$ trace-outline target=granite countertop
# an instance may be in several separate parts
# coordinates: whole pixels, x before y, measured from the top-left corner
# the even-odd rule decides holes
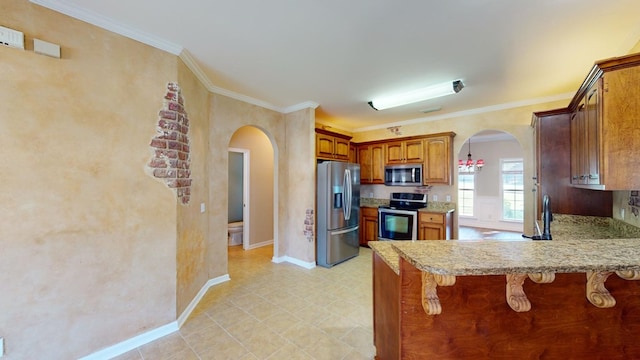
[[[418,269],[435,274],[448,275],[496,275],[512,273],[577,273],[589,271],[605,271],[640,270],[640,239],[612,239],[605,241],[594,239],[580,240],[550,241],[537,241],[457,240],[453,241],[443,240],[394,242],[390,245],[402,257]],[[373,247],[375,252],[377,247]]]
[[[399,276],[399,266],[400,260],[398,253],[393,246],[394,241],[369,241],[368,245],[375,253],[379,255],[388,266]]]

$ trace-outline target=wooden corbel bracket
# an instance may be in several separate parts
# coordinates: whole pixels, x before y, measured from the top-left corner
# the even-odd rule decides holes
[[[424,310],[427,315],[437,315],[441,313],[442,309],[437,293],[437,286],[450,286],[455,285],[456,277],[452,275],[439,275],[422,271],[422,305]]]
[[[640,271],[636,270],[627,270],[623,271],[616,271],[616,274],[621,278],[627,280],[640,280]]]
[[[613,272],[609,272],[605,271],[601,272],[592,272],[590,271],[586,273],[587,278],[586,293],[587,299],[595,306],[599,308],[610,308],[616,305],[616,301],[605,287],[604,284],[607,279]]]
[[[506,299],[509,306],[516,312],[528,312],[531,308],[531,304],[524,292],[523,286],[524,282],[527,277],[536,283],[552,283],[555,279],[555,273],[533,273],[531,274],[507,274],[506,277],[507,284],[506,289]]]

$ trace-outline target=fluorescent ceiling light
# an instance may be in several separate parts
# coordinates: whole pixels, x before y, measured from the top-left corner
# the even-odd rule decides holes
[[[456,81],[451,81],[404,93],[375,99],[368,103],[374,110],[381,110],[435,98],[456,93],[458,93],[464,86],[461,80],[454,80]]]

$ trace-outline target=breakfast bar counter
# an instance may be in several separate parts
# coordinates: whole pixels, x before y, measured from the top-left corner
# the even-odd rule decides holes
[[[640,329],[640,281],[640,239],[583,239],[555,241],[516,241],[478,240],[370,242],[373,253],[374,337],[378,359],[420,359],[424,358],[453,359],[479,358],[492,359],[586,358],[619,359],[640,358],[640,344],[636,339]]]

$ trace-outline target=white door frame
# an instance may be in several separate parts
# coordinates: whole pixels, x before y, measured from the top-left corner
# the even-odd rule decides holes
[[[243,153],[243,228],[242,245],[244,250],[248,249],[250,245],[249,243],[250,215],[250,196],[249,198],[250,190],[250,149],[234,148],[229,147],[228,152]]]

